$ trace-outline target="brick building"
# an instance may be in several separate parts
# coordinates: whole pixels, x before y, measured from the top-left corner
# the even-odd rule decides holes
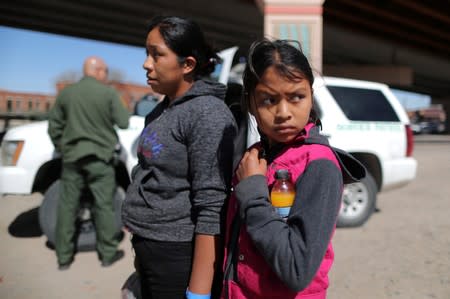
[[[12,113],[16,114],[25,113],[23,114],[32,113],[44,113],[48,111],[53,104],[55,99],[55,95],[31,93],[16,92],[4,90],[0,90],[0,113]]]
[[[56,95],[35,93],[16,92],[5,90],[0,90],[0,114],[22,114],[24,115],[33,113],[34,114],[46,113],[50,110],[56,98]],[[120,93],[123,103],[132,112],[136,103],[136,102],[145,95],[150,94],[154,94],[151,88],[147,86],[129,83],[126,83],[115,81],[108,83],[115,88]],[[66,86],[73,82],[61,81],[56,84],[57,93]]]
[[[135,103],[145,95],[154,93],[151,88],[152,87],[147,86],[130,83],[126,83],[117,81],[109,81],[109,85],[113,87],[118,91],[121,96],[123,102],[130,112],[134,110]],[[72,83],[68,81],[61,81],[56,84],[57,94],[66,86]]]

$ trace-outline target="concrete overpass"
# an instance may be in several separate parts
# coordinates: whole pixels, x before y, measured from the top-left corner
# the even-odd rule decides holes
[[[381,81],[402,89],[430,94],[435,102],[444,103],[449,113],[450,93],[450,2],[445,0],[422,1],[418,0],[395,0],[371,1],[349,0],[326,0],[323,5],[323,74],[328,75],[336,75]],[[264,35],[264,0],[173,0],[169,1],[165,0],[88,0],[69,1],[53,0],[16,0],[0,2],[0,24],[8,26],[138,46],[143,46],[146,32],[146,23],[153,16],[158,14],[187,16],[193,18],[201,25],[212,44],[218,49],[235,45],[240,46],[240,54],[244,54],[251,42]],[[296,0],[282,0],[287,3]]]

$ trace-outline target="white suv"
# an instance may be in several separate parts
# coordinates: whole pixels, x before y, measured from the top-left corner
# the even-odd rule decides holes
[[[417,161],[412,157],[413,149],[413,134],[409,124],[409,119],[404,109],[387,85],[373,82],[326,77],[316,79],[314,91],[317,104],[320,112],[323,125],[323,134],[329,137],[330,144],[347,151],[364,164],[368,171],[365,179],[358,183],[347,185],[344,190],[343,203],[338,222],[338,226],[359,226],[367,220],[375,209],[377,193],[402,186],[410,182],[415,178],[417,169]]]

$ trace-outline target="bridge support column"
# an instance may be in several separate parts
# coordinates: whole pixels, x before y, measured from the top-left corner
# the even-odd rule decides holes
[[[322,17],[324,0],[256,0],[264,13],[264,35],[269,38],[286,39],[296,40],[300,42],[303,52],[310,62],[314,71],[322,73],[322,50],[323,22]]]

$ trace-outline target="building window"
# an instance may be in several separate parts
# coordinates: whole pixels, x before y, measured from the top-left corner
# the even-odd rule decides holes
[[[22,99],[18,98],[17,100],[16,98],[15,112],[21,112],[22,104]]]
[[[29,99],[28,100],[28,111],[32,111],[33,109],[33,99],[31,98]]]
[[[12,112],[13,108],[12,109],[12,104],[13,102],[12,97],[7,97],[7,112]]]

